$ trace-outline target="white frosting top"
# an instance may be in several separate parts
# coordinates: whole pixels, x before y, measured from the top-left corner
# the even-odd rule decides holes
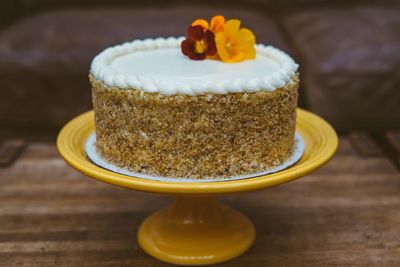
[[[181,94],[194,95],[207,93],[222,94],[237,92],[271,91],[281,87],[292,80],[299,66],[287,54],[271,46],[256,45],[256,59],[233,63],[225,63],[219,60],[192,60],[182,54],[180,47],[183,37],[178,38],[170,37],[153,39],[137,40],[108,48],[95,57],[91,66],[91,72],[94,77],[109,86],[121,88],[133,88],[152,93],[159,93],[165,95]]]

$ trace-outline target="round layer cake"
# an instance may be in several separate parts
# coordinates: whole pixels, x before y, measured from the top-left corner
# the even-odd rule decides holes
[[[226,63],[216,60],[190,60],[181,53],[180,46],[182,38],[159,38],[155,39],[137,40],[105,49],[93,61],[89,77],[92,85],[93,103],[95,116],[96,150],[108,162],[131,171],[157,176],[205,179],[211,177],[227,177],[258,172],[277,166],[286,160],[293,153],[296,119],[296,112],[299,80],[297,71],[298,65],[285,53],[270,46],[256,45],[256,59],[234,63]]]

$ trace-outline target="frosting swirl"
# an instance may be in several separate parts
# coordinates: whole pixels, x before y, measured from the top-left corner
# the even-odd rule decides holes
[[[111,47],[104,50],[93,59],[91,66],[91,72],[94,77],[110,87],[127,88],[133,88],[151,93],[158,93],[164,95],[182,94],[187,95],[196,95],[208,93],[215,94],[222,94],[242,92],[272,91],[283,86],[292,80],[299,66],[287,54],[276,48],[260,44],[256,45],[257,59],[249,60],[238,63],[225,63],[214,60],[194,61],[188,59],[181,55],[180,47],[183,37],[169,37],[152,39],[136,40]]]

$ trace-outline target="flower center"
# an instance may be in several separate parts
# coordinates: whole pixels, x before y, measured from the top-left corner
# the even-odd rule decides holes
[[[234,50],[233,44],[229,42],[228,41],[225,45],[226,48],[229,54],[232,54],[233,52],[233,48]]]
[[[196,41],[195,44],[195,53],[200,54],[204,53],[205,49],[206,51],[206,46],[203,41]]]

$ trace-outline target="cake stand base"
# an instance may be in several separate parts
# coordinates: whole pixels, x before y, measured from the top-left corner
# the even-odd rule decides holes
[[[140,246],[149,254],[163,261],[185,265],[200,265],[216,263],[231,259],[246,251],[254,241],[255,233],[252,223],[241,213],[218,203],[216,197],[220,195],[258,190],[268,188],[300,178],[318,169],[334,155],[338,144],[338,138],[333,128],[321,118],[309,112],[298,108],[296,130],[302,137],[304,141],[304,153],[299,162],[291,167],[278,172],[247,179],[240,179],[228,181],[197,182],[187,181],[167,181],[147,179],[134,176],[129,176],[107,170],[96,165],[87,157],[85,147],[89,137],[94,133],[94,112],[88,112],[79,116],[71,121],[63,128],[58,137],[57,144],[60,153],[69,164],[84,174],[97,180],[135,190],[176,196],[177,200],[174,204],[153,214],[144,221],[139,229],[138,238]]]
[[[140,246],[149,254],[156,258],[166,262],[183,265],[201,265],[217,263],[237,257],[248,249],[254,241],[255,237],[255,233],[254,226],[248,218],[239,212],[231,208],[219,203],[216,197],[178,197],[172,205],[156,212],[148,217],[139,228],[138,239]]]

